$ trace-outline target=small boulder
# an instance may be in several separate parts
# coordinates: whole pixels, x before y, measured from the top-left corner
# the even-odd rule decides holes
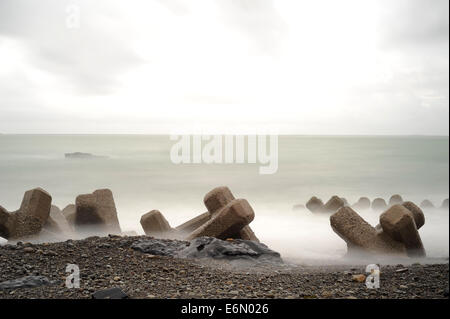
[[[234,199],[216,213],[214,217],[191,233],[187,238],[189,240],[199,237],[207,236],[225,240],[228,238],[233,238],[232,236],[238,233],[254,219],[254,212],[249,203],[244,199]]]
[[[378,211],[383,210],[387,208],[387,205],[385,200],[381,198],[375,198],[372,203],[371,208],[374,210]]]
[[[10,213],[5,209],[1,206],[0,207],[0,237],[7,239],[12,237],[15,231],[15,217],[14,219],[11,213]]]
[[[401,205],[394,205],[380,216],[380,224],[384,232],[397,241],[402,242],[405,246],[409,257],[422,257],[426,255],[423,245],[414,220],[413,214],[405,207]]]
[[[215,218],[221,211],[221,210],[231,202],[235,200],[234,196],[229,188],[225,186],[215,188],[206,194],[204,198],[204,203],[210,215],[209,220],[204,223],[196,228],[197,229],[201,227],[210,220]],[[259,241],[250,226],[246,224],[243,228],[232,234],[231,234],[229,238],[250,240]],[[206,216],[203,217],[206,218]]]
[[[68,223],[71,227],[74,227],[75,223],[76,207],[74,204],[69,204],[62,210],[62,214],[65,218]]]
[[[336,196],[332,196],[324,206],[323,209],[326,212],[334,213],[335,212],[342,207],[346,206],[345,205],[345,203],[340,197]]]
[[[313,196],[306,204],[306,206],[310,211],[314,213],[323,211],[324,204],[323,204],[322,200],[318,198],[315,196]]]
[[[193,231],[211,219],[211,213],[208,211],[180,225],[175,228],[178,231],[186,233],[189,233]]]
[[[419,229],[424,225],[425,221],[425,217],[423,211],[416,205],[412,202],[409,201],[405,202],[401,205],[403,206],[409,210],[412,213],[417,229]]]
[[[153,210],[141,216],[140,222],[143,229],[146,235],[156,237],[165,237],[166,233],[171,231],[172,229],[168,222],[159,210]]]
[[[189,246],[187,246],[177,254],[177,257],[182,258],[207,258],[231,260],[244,260],[260,262],[282,263],[279,253],[272,250],[263,244],[248,240],[242,240],[238,239],[229,241],[220,240],[215,238],[207,237],[201,237],[195,239],[190,242]]]
[[[434,204],[429,200],[425,199],[427,200],[422,201],[420,205],[421,208],[425,209],[434,208]]]
[[[150,239],[142,239],[132,244],[131,248],[141,252],[153,255],[158,255],[179,258],[207,258],[230,261],[235,261],[237,260],[254,262],[283,263],[280,254],[270,249],[264,244],[252,241],[236,239],[234,240],[222,240],[211,237],[201,237],[189,241],[191,242],[174,240],[149,238]]]
[[[344,207],[340,209],[330,217],[330,223],[332,228],[347,244],[349,253],[366,251],[371,253],[394,254],[404,255],[405,251],[404,245],[393,240],[378,231],[357,214],[351,207]]]
[[[403,199],[399,194],[395,194],[394,196],[393,194],[389,200],[389,206],[395,205],[397,204],[401,204],[403,203]]]
[[[0,236],[4,237],[5,239],[12,240],[23,238],[28,238],[36,236],[40,233],[48,218],[50,213],[50,209],[52,198],[46,191],[40,188],[37,188],[27,191],[24,195],[21,205],[18,211],[11,213],[2,207],[0,207]]]
[[[52,284],[54,283],[47,278],[48,277],[40,276],[27,276],[19,278],[2,282],[0,282],[0,290],[11,289],[29,288],[33,288]]]
[[[366,276],[363,274],[352,275],[352,280],[356,282],[363,283],[366,281]]]
[[[67,235],[71,235],[72,233],[72,228],[69,224],[59,208],[56,206],[52,205],[50,210],[50,214],[48,219],[45,225],[44,224],[44,228],[52,232],[57,233],[62,233]]]
[[[366,197],[360,197],[358,201],[354,204],[353,203],[352,208],[356,209],[357,210],[365,210],[370,208],[371,204],[370,199]]]
[[[449,209],[449,200],[448,198],[446,199],[442,202],[441,209]]]
[[[111,288],[97,291],[92,294],[92,299],[129,299],[128,295],[119,288],[115,287],[116,288]]]
[[[215,214],[230,202],[235,199],[229,188],[225,186],[220,186],[222,187],[217,187],[212,190],[205,195],[204,199],[204,203],[209,212],[213,215]]]
[[[75,228],[76,231],[93,230],[101,233],[112,234],[120,234],[121,230],[119,222],[112,192],[108,189],[100,189],[102,190],[97,190],[90,194],[79,195],[76,199]]]
[[[185,241],[167,239],[147,238],[146,239],[142,239],[133,243],[131,248],[140,252],[153,255],[175,257],[178,253],[189,245],[189,242]]]

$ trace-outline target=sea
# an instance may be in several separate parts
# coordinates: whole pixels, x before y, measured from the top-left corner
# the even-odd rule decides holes
[[[382,196],[387,202],[392,194],[400,194],[403,198],[419,204],[427,198],[438,208],[424,210],[426,221],[420,232],[429,257],[449,259],[449,209],[439,209],[443,200],[449,197],[449,138],[426,136],[305,136],[283,135],[277,137],[277,147],[270,150],[277,159],[277,170],[272,174],[260,174],[261,162],[227,163],[176,163],[171,156],[176,141],[165,135],[17,135],[1,134],[0,139],[0,205],[12,212],[18,209],[25,191],[39,186],[52,194],[52,203],[61,209],[74,202],[77,195],[90,193],[97,189],[108,188],[113,192],[120,222],[123,230],[143,233],[139,221],[142,215],[154,209],[161,211],[172,226],[176,226],[206,211],[203,200],[205,194],[216,186],[228,186],[237,198],[246,198],[256,213],[251,226],[260,240],[287,258],[298,260],[334,260],[345,254],[346,245],[331,229],[328,215],[314,214],[306,210],[292,210],[293,205],[306,203],[310,197],[317,196],[325,202],[333,195],[344,197],[351,204],[363,196],[373,199]],[[374,226],[378,223],[379,214],[370,210],[359,213]],[[65,154],[75,152],[92,153],[93,158],[66,158]]]

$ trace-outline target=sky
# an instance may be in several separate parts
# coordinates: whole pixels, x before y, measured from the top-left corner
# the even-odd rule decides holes
[[[283,134],[357,135],[449,135],[449,0],[307,0],[303,1],[275,0],[0,0],[0,133],[85,134],[171,134],[180,132],[249,133],[271,130]]]

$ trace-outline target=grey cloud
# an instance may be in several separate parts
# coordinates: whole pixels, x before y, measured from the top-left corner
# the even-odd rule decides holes
[[[382,37],[382,44],[388,48],[393,47],[410,46],[419,45],[423,47],[430,44],[448,44],[449,30],[449,0],[435,0],[431,1],[421,0],[382,0],[381,3],[382,12],[380,22]]]
[[[288,31],[287,26],[274,7],[273,0],[218,0],[214,2],[217,6],[217,11],[213,11],[209,14],[217,14],[217,18],[224,22],[223,23],[247,36],[257,51],[267,54],[271,54],[275,55]],[[189,14],[193,9],[188,1],[174,0],[156,0],[176,14]]]
[[[80,28],[71,29],[66,26],[66,22],[68,15],[66,11],[68,2],[53,0],[30,1],[26,0],[1,0],[0,5],[0,36],[13,37],[22,41],[29,50],[28,55],[33,65],[69,81],[80,93],[105,94],[113,90],[117,84],[117,77],[122,72],[141,63],[140,59],[129,47],[123,38],[106,29],[99,20],[115,18],[106,10],[95,9],[84,1],[76,1],[80,8]]]
[[[219,0],[218,2],[221,14],[223,20],[231,26],[246,34],[258,49],[267,54],[271,54],[276,55],[288,31],[287,25],[283,20],[274,7],[273,0]]]
[[[180,14],[180,15],[189,13],[191,11],[190,8],[189,4],[185,1],[181,0],[156,0],[157,2],[166,7],[174,13],[176,14]]]
[[[395,131],[405,128],[418,134],[433,133],[448,134],[449,96],[449,71],[448,67],[449,47],[449,0],[443,0],[428,1],[422,0],[380,0],[382,12],[379,20],[380,48],[383,55],[389,59],[393,58],[396,63],[392,65],[394,72],[393,77],[384,83],[377,83],[375,87],[358,88],[354,93],[357,97],[360,93],[366,100],[361,99],[360,104],[372,103],[372,107],[376,107],[375,100],[387,107],[381,112],[388,112],[393,115],[395,119],[386,119],[379,127],[396,126]]]
[[[319,113],[312,118],[290,118],[279,125],[293,128],[291,134],[306,129],[300,133],[375,134],[425,134],[448,135],[449,96],[448,45],[448,0],[379,0],[383,11],[380,22],[381,60],[390,55],[395,57],[393,77],[386,82],[373,85],[356,87],[349,93],[348,112],[344,107],[339,118],[331,118]],[[107,6],[94,6],[92,0],[65,1],[57,0],[0,0],[0,38],[15,38],[25,45],[27,58],[33,65],[54,75],[72,85],[79,93],[104,94],[114,91],[117,87],[120,74],[143,63],[133,51],[124,29],[118,35],[105,22],[123,22],[123,29],[129,24],[119,14]],[[112,118],[106,113],[104,119],[89,119],[86,114],[68,114],[58,110],[47,108],[27,75],[19,73],[7,78],[0,78],[0,131],[17,132],[53,131],[81,133],[98,128],[114,132],[114,127],[122,126],[124,132],[137,125],[144,131],[150,122],[149,118]],[[256,51],[275,56],[289,30],[276,11],[272,0],[217,0],[218,20],[229,28],[247,36]],[[67,3],[79,3],[81,7],[81,29],[67,29],[65,25]],[[172,0],[157,0],[176,14],[188,14],[193,8],[188,1]],[[198,103],[227,103],[235,97],[218,97],[187,96]]]

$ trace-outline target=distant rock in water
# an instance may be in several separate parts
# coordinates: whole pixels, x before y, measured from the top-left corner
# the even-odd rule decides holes
[[[321,199],[320,199],[315,196],[313,196],[306,204],[306,206],[310,211],[314,213],[323,210],[323,207],[324,205]]]
[[[68,159],[94,159],[105,158],[109,158],[106,156],[102,156],[96,155],[89,153],[77,152],[73,152],[75,153],[65,153],[65,158]]]
[[[421,208],[434,208],[434,204],[429,200],[425,199],[427,200],[422,201],[420,205]]]
[[[362,197],[351,207],[357,210],[369,209],[371,205],[370,199],[366,197]]]
[[[301,204],[297,204],[293,206],[292,209],[294,211],[302,211],[306,209],[305,205]]]
[[[373,210],[382,210],[386,208],[387,208],[387,204],[385,200],[381,198],[375,198],[372,203],[371,206]]]
[[[402,204],[403,202],[403,198],[398,194],[394,194],[396,195],[392,195],[389,201],[389,206],[392,206],[398,204]]]
[[[445,199],[442,204],[441,207],[441,209],[448,209],[449,207],[449,199]]]
[[[335,195],[331,197],[323,207],[323,211],[326,212],[333,213],[340,209],[341,207],[345,206],[345,201],[343,200],[339,197]]]

